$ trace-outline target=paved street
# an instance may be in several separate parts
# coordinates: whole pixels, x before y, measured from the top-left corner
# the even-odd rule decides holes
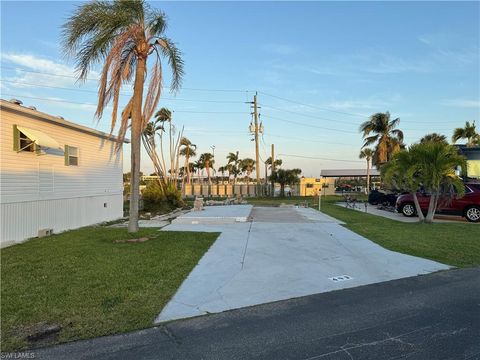
[[[154,328],[118,336],[111,336],[44,349],[35,353],[35,359],[180,359],[184,360],[193,359],[299,359],[303,360],[324,359],[354,360],[367,359],[480,359],[480,267],[471,269],[453,270],[320,294],[174,322]]]
[[[162,230],[201,231],[221,232],[220,236],[189,275],[172,299],[157,317],[156,322],[192,317],[276,301],[423,274],[448,269],[446,265],[425,259],[390,251],[340,225],[339,221],[313,209],[288,207],[250,207],[246,205],[207,207],[205,211],[187,213]],[[234,220],[251,218],[251,222],[238,222]]]

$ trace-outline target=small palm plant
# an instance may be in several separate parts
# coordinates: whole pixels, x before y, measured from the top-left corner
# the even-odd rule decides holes
[[[108,104],[112,101],[111,129],[112,133],[116,125],[122,85],[133,82],[133,94],[128,101],[121,114],[121,119],[118,135],[118,149],[123,142],[128,127],[131,127],[131,168],[132,174],[129,223],[128,227],[129,233],[138,231],[141,140],[142,134],[154,113],[161,95],[163,74],[161,63],[162,57],[167,59],[172,72],[171,83],[171,90],[176,91],[180,88],[183,72],[183,63],[180,52],[172,41],[164,35],[167,25],[165,13],[152,8],[144,0],[132,0],[128,1],[116,0],[111,2],[97,0],[79,6],[63,27],[63,47],[66,54],[76,59],[79,80],[85,81],[91,68],[98,63],[104,63],[100,78],[96,116],[100,119]],[[147,73],[150,74],[145,96],[144,89]],[[152,56],[154,60],[149,70],[147,61]]]
[[[241,160],[239,157],[239,153],[238,151],[234,153],[230,152],[227,156],[227,168],[229,172],[229,174],[233,175],[234,179],[234,184],[236,184],[236,180],[238,176],[241,172],[240,165]]]

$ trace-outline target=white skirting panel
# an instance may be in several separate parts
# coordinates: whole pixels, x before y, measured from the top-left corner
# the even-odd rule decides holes
[[[42,200],[28,202],[6,203],[1,204],[1,232],[0,243],[1,247],[7,246],[37,236],[40,229],[53,229],[54,234],[55,233],[103,222],[117,219],[123,216],[123,194],[116,194],[114,195],[108,195],[81,197],[64,199]]]

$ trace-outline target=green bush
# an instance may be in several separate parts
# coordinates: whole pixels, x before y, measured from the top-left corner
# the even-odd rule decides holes
[[[164,190],[157,181],[150,181],[147,186],[143,192],[142,195],[144,201],[145,209],[148,209],[160,207],[167,207],[174,208],[183,207],[184,203],[181,196],[181,192],[176,188],[175,184],[168,184]]]

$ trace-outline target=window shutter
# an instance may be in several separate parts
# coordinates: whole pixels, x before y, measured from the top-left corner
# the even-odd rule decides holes
[[[64,147],[64,154],[65,162],[65,166],[69,166],[69,147],[70,146],[66,145]]]
[[[20,150],[20,136],[19,131],[17,127],[17,125],[13,125],[13,150],[17,152]]]

